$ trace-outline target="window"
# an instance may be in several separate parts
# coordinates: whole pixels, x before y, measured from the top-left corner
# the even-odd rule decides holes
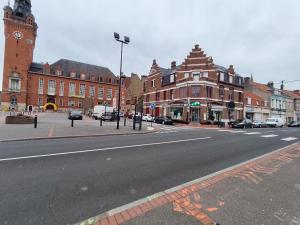
[[[229,83],[233,83],[233,77],[229,75]]]
[[[234,101],[234,90],[235,89],[231,88],[229,90],[229,100]]]
[[[224,86],[220,86],[219,89],[219,96],[222,100],[223,98],[224,100],[225,94]]]
[[[170,77],[170,83],[174,83],[175,81],[175,74],[171,74]]]
[[[150,94],[146,95],[146,102],[149,102],[150,100]]]
[[[152,80],[151,83],[151,87],[153,87],[154,89],[155,85],[155,80]]]
[[[115,97],[118,98],[119,96],[118,97],[119,93],[119,90],[115,90]],[[121,91],[121,93],[122,93],[122,92]]]
[[[193,73],[193,80],[195,81],[199,81],[200,79],[200,74],[198,71],[197,73]]]
[[[224,73],[222,72],[220,72],[220,81],[224,81]]]
[[[264,106],[267,107],[268,106],[268,102],[266,101],[264,101]]]
[[[62,75],[62,71],[60,70],[56,70],[56,74],[57,76],[61,76]]]
[[[163,100],[166,100],[167,98],[167,91],[164,91],[163,94]]]
[[[61,97],[59,100],[59,106],[63,107],[64,106],[63,103],[63,99]]]
[[[241,92],[239,92],[238,96],[239,102],[243,102],[243,96]]]
[[[213,89],[213,88],[209,86],[206,86],[207,97],[210,98],[212,98],[213,93],[212,95]]]
[[[256,101],[256,105],[259,106],[259,101]]]
[[[64,82],[62,81],[60,81],[60,85],[59,96],[64,96]]]
[[[80,96],[85,97],[86,89],[86,85],[84,84],[80,84],[80,88],[79,93]]]
[[[83,108],[83,101],[81,100],[79,100],[78,105],[79,108]]]
[[[157,92],[156,95],[156,101],[160,101],[160,92]]]
[[[74,107],[75,105],[75,101],[71,100],[68,101],[68,106],[70,107]]]
[[[186,87],[183,87],[179,88],[179,94],[180,98],[185,98],[187,95],[187,88]]]
[[[174,98],[174,90],[172,89],[170,91],[170,95],[172,101]]]
[[[44,86],[44,80],[45,79],[41,78],[39,80],[39,85],[38,94],[43,94]]]
[[[208,78],[208,72],[202,72],[202,77],[207,78]]]
[[[43,104],[43,98],[41,97],[38,98],[38,104],[37,102],[38,106],[42,106]]]
[[[103,82],[103,77],[100,77],[100,82]]]
[[[247,98],[247,104],[250,105],[251,105],[252,99],[251,98]]]
[[[94,86],[90,86],[89,93],[90,97],[94,97],[95,95],[95,87]]]
[[[76,86],[75,88],[75,83],[70,83],[69,88],[69,96],[75,96],[75,90]]]
[[[20,80],[19,79],[15,79],[11,78],[10,81],[10,90],[13,91],[20,91]]]
[[[80,79],[85,80],[86,79],[86,75],[85,74],[81,74],[80,77]]]
[[[49,80],[48,83],[48,95],[55,95],[56,89],[55,91],[56,87],[56,81],[54,80]]]
[[[110,100],[112,99],[112,89],[108,89],[107,92],[107,99]]]
[[[71,78],[75,78],[76,77],[76,73],[75,72],[71,72],[70,75]]]
[[[98,93],[98,97],[99,99],[103,99],[104,93],[104,88],[103,87],[99,87]]]
[[[185,73],[184,76],[185,79],[189,78],[190,74],[189,73]]]
[[[10,100],[10,102],[12,106],[16,106],[17,104],[17,97],[16,96],[12,96]]]
[[[200,97],[200,86],[192,86],[192,97]]]

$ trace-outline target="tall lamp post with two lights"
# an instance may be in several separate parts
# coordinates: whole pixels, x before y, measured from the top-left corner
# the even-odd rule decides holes
[[[121,53],[120,70],[120,74],[119,85],[118,102],[117,120],[117,129],[119,129],[120,119],[120,114],[121,92],[122,78],[125,76],[122,76],[122,69],[123,53],[123,45],[125,44],[129,44],[130,42],[130,38],[128,36],[124,36],[124,40],[121,40],[120,38],[120,34],[119,34],[115,32],[114,35],[115,40],[121,43]]]

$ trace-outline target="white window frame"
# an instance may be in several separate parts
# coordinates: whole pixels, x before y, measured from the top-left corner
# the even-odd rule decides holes
[[[94,97],[95,95],[95,86],[91,85],[89,89],[89,95],[90,97]]]
[[[194,72],[193,75],[193,81],[200,81],[200,79],[201,73],[199,72]],[[197,78],[197,79],[196,80],[196,78]]]
[[[108,90],[107,88],[107,93],[106,98],[107,100],[111,100],[112,98],[112,90],[110,87]]]
[[[76,84],[71,82],[69,85],[69,96],[75,96],[76,86]]]
[[[21,88],[21,80],[18,78],[10,78],[9,81],[9,88],[11,91],[20,92]],[[16,84],[18,85],[13,85],[13,84],[16,80]]]
[[[151,87],[154,88],[155,86],[155,80],[152,80],[151,83]]]
[[[86,93],[86,85],[84,84],[80,84],[79,91],[79,96],[84,97],[85,97]]]
[[[53,95],[55,95],[56,89],[56,80],[48,80],[48,94]]]
[[[39,94],[43,95],[44,93],[44,79],[43,78],[39,78],[39,83],[38,94]]]
[[[220,72],[220,81],[224,81],[225,78],[225,74],[222,72]]]
[[[233,76],[229,75],[229,83],[233,83]]]
[[[175,81],[175,74],[171,74],[170,77],[170,83],[174,83]]]
[[[63,97],[64,95],[64,82],[62,81],[60,81],[60,85],[59,96]]]
[[[98,92],[98,99],[103,99],[104,97],[104,88],[103,87],[99,87]]]
[[[190,77],[190,74],[186,72],[185,74],[184,72],[184,79],[186,79]]]

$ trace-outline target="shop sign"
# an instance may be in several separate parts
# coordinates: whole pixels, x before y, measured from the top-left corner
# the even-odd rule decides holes
[[[191,107],[197,107],[201,106],[201,103],[199,102],[191,102],[190,106],[191,104]]]

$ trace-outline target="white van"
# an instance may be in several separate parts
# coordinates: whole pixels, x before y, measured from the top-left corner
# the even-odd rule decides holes
[[[283,128],[284,124],[284,122],[282,118],[268,118],[266,122],[266,125],[269,127],[279,127]]]
[[[100,119],[102,115],[106,112],[113,112],[114,110],[114,108],[112,107],[100,105],[96,105],[98,106],[94,106],[93,113],[92,112],[92,117],[96,120]]]

